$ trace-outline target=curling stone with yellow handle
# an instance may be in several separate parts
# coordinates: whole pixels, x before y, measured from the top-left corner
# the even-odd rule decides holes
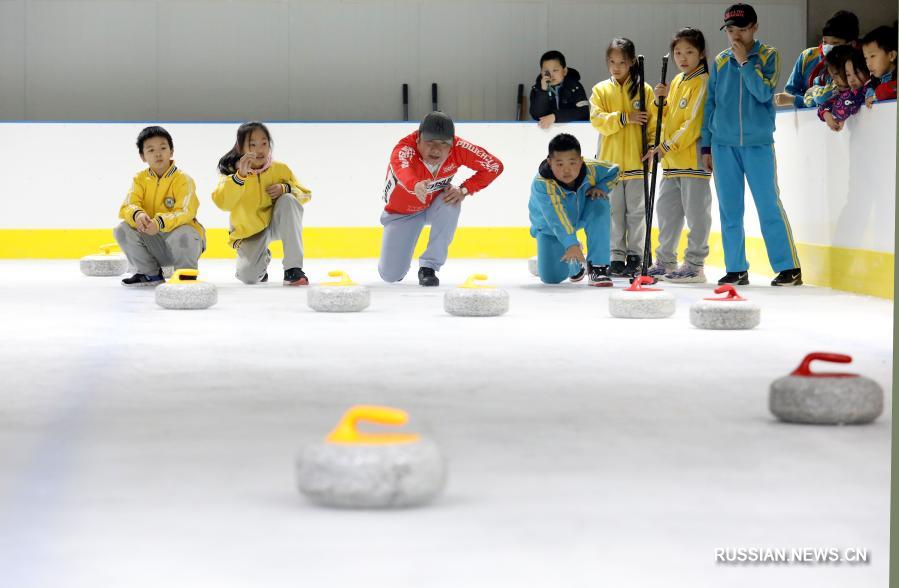
[[[353,282],[344,271],[331,271],[328,275],[332,277],[339,277],[340,281],[330,282],[325,282],[312,286],[307,292],[307,303],[310,308],[318,312],[359,312],[367,308],[370,304],[370,292],[368,288]]]
[[[811,372],[810,363],[815,360],[839,363],[851,363],[851,356],[833,353],[813,352],[806,356],[798,368],[788,375],[777,379],[770,385],[769,410],[779,419],[786,422],[833,425],[870,423],[879,417],[884,407],[884,391],[876,381],[855,373]]]
[[[444,297],[444,309],[450,314],[457,316],[475,317],[500,316],[509,310],[509,294],[504,290],[491,285],[476,284],[477,281],[486,281],[489,277],[484,274],[473,274],[462,285],[454,289],[447,291]]]
[[[175,271],[171,278],[164,284],[157,287],[155,291],[156,302],[163,308],[177,310],[191,310],[208,308],[217,303],[217,290],[213,284],[198,280],[198,270],[192,269],[180,269]]]
[[[105,277],[118,276],[123,274],[127,271],[128,263],[124,254],[122,254],[117,244],[105,244],[100,246],[100,253],[86,256],[80,259],[80,270],[84,275],[94,277]]]
[[[436,445],[420,435],[401,432],[365,432],[358,429],[360,421],[385,426],[401,426],[408,422],[408,413],[391,407],[356,405],[347,410],[340,422],[324,441],[304,447],[297,461],[297,479],[300,492],[316,504],[340,508],[401,508],[424,504],[438,495],[445,486],[447,476],[445,462]]]

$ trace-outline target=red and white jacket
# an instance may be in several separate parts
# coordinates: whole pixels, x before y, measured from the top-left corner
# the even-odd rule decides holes
[[[427,209],[435,197],[451,184],[453,178],[461,165],[475,170],[475,174],[463,182],[460,188],[465,188],[470,195],[482,190],[497,178],[503,172],[503,165],[497,158],[484,149],[457,136],[448,156],[436,173],[432,175],[422,159],[417,148],[418,130],[400,140],[392,152],[387,172],[383,197],[386,203],[385,212],[397,214],[411,214]],[[429,181],[428,192],[424,204],[414,194],[414,185],[423,180]]]

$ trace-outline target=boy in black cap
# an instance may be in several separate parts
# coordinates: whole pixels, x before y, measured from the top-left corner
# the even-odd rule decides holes
[[[853,12],[839,10],[824,25],[822,33],[822,41],[819,46],[809,48],[803,51],[798,58],[783,92],[776,95],[775,100],[777,106],[794,106],[798,108],[808,107],[804,99],[806,92],[813,88],[823,88],[829,85],[830,79],[824,58],[833,47],[855,43],[859,34],[859,19]]]
[[[802,285],[800,265],[787,216],[779,198],[773,136],[775,121],[773,98],[779,72],[779,56],[777,50],[754,39],[758,26],[755,10],[747,4],[736,4],[726,10],[724,27],[731,46],[717,56],[711,68],[701,136],[703,159],[707,171],[713,172],[718,199],[727,274],[719,280],[719,284],[747,285],[749,264],[745,253],[744,208],[744,186],[748,181],[756,207],[771,267],[780,274],[772,281],[773,286]]]
[[[443,112],[432,112],[423,119],[418,130],[400,140],[391,154],[383,195],[386,205],[380,219],[384,229],[378,270],[383,280],[393,283],[402,280],[410,268],[414,248],[425,223],[431,226],[428,247],[419,259],[418,283],[423,286],[436,286],[440,283],[436,275],[444,263],[457,226],[462,201],[487,186],[503,172],[502,163],[487,151],[455,135],[454,122]],[[457,187],[451,183],[461,165],[477,172]]]

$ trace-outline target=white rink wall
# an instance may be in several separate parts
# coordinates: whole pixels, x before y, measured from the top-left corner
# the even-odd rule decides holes
[[[776,145],[782,196],[797,242],[892,253],[894,248],[896,102],[877,105],[851,119],[842,133],[831,132],[811,111],[783,111],[777,117]],[[14,164],[1,185],[3,206],[0,229],[75,229],[112,227],[117,221],[117,209],[128,188],[131,176],[143,167],[133,142],[145,123],[0,123],[0,159]],[[312,188],[314,195],[304,219],[307,227],[377,227],[385,169],[391,149],[399,138],[416,128],[416,123],[271,123],[276,158],[289,163],[300,180]],[[594,155],[598,134],[586,123],[559,125],[544,131],[532,123],[457,123],[457,133],[501,158],[506,170],[492,186],[465,203],[460,226],[528,226],[527,200],[532,179],[550,138],[558,132],[570,132],[580,139],[586,155]],[[176,163],[196,180],[201,205],[198,218],[208,227],[227,228],[227,214],[217,209],[209,197],[217,181],[216,161],[233,143],[237,123],[163,123],[174,136]],[[761,236],[754,208],[747,190],[746,225],[748,236]]]

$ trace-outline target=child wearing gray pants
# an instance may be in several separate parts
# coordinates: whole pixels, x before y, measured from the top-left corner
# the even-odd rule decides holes
[[[709,178],[695,177],[666,177],[662,179],[659,195],[655,204],[655,211],[659,224],[659,245],[655,252],[656,261],[651,273],[664,280],[679,283],[704,283],[706,279],[704,273],[704,263],[709,253],[708,241],[711,227],[711,194]],[[677,248],[685,219],[689,231],[683,266],[677,267]]]

